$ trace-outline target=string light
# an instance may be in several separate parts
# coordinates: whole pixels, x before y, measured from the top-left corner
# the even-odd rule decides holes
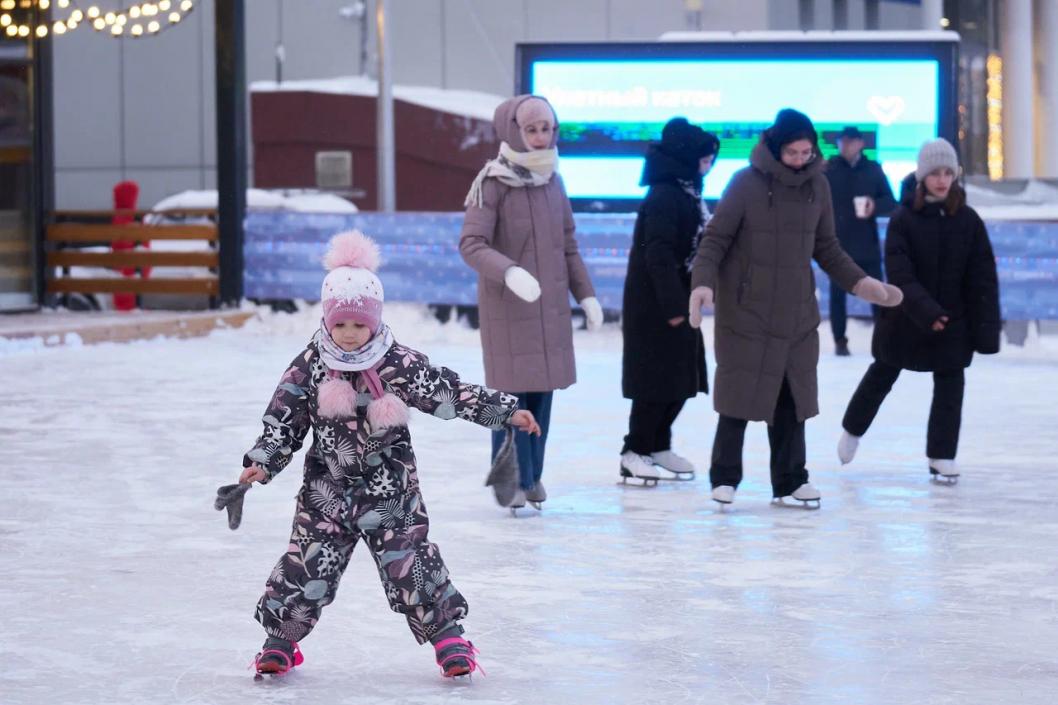
[[[0,0],[0,33],[12,37],[46,37],[66,34],[76,29],[85,19],[96,32],[108,31],[111,36],[120,37],[127,35],[134,37],[157,34],[170,26],[180,23],[195,7],[194,0],[149,0],[134,3],[118,10],[102,10],[98,4],[92,4],[82,11],[73,0]],[[68,12],[67,17],[56,17],[60,10]],[[40,20],[36,20],[35,11],[43,13]]]
[[[1002,58],[996,54],[989,54],[986,63],[986,78],[987,92],[986,97],[988,133],[987,142],[988,146],[987,157],[989,176],[993,181],[1003,179],[1004,173],[1002,115]]]

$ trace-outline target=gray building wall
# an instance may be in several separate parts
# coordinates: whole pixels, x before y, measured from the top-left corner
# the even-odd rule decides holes
[[[215,188],[213,0],[197,0],[195,10],[178,26],[144,39],[118,39],[83,28],[54,40],[56,199],[58,209],[110,207],[112,185],[123,179],[135,179],[141,186],[140,206],[146,208],[167,195],[183,190]],[[665,31],[695,29],[712,30],[798,30],[798,0],[702,0],[701,15],[687,13],[685,0],[390,0],[395,82],[510,95],[514,86],[514,44],[525,41],[652,40]],[[360,34],[356,23],[339,17],[339,11],[353,0],[247,0],[247,81],[275,80],[277,45],[281,42],[285,49],[283,76],[286,80],[321,78],[360,73]],[[921,14],[916,6],[882,2],[881,29],[919,28]],[[816,29],[831,28],[830,1],[816,0]],[[850,30],[863,28],[864,0],[849,0]],[[369,58],[374,56],[373,39],[368,46]],[[373,24],[373,2],[369,2],[369,16]]]

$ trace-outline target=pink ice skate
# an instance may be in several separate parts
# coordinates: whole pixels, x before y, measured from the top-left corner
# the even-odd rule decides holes
[[[293,668],[300,665],[304,662],[304,658],[296,642],[291,642],[273,637],[269,637],[261,651],[255,656],[253,664],[256,672],[254,679],[260,681],[265,674],[276,676],[281,676],[287,673]]]
[[[484,671],[477,663],[475,657],[479,652],[472,643],[460,637],[453,637],[441,641],[435,644],[436,663],[440,666],[442,674],[445,678],[467,676],[477,670],[481,670],[484,676]]]

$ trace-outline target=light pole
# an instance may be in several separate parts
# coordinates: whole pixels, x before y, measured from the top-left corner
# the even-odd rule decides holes
[[[376,28],[378,40],[377,145],[377,210],[392,213],[395,209],[395,148],[393,100],[392,91],[392,74],[390,29],[387,25],[387,14],[388,0],[376,0]]]

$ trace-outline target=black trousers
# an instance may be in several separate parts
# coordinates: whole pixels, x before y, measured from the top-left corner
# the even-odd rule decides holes
[[[965,378],[964,369],[933,371],[934,387],[927,431],[927,457],[931,459],[955,459],[961,424],[961,413],[964,394]],[[868,369],[850,401],[842,422],[843,428],[852,435],[863,436],[869,428],[883,402],[901,372],[900,368],[874,361]]]
[[[768,426],[771,480],[774,497],[786,497],[807,481],[805,429],[804,422],[797,419],[796,408],[788,383],[784,378],[775,410],[774,423]],[[737,488],[743,477],[742,457],[745,431],[748,424],[746,420],[720,415],[713,446],[710,478],[712,486],[729,485]]]
[[[629,420],[629,433],[625,436],[622,454],[629,451],[648,456],[653,453],[671,449],[671,432],[672,426],[687,400],[671,402],[652,402],[633,400]]]
[[[829,291],[829,318],[831,328],[835,341],[845,338],[847,327],[846,291],[831,280]],[[880,280],[882,279],[882,272],[880,260],[875,262],[857,263],[868,275]],[[879,312],[879,306],[872,305],[872,315],[876,320]]]

